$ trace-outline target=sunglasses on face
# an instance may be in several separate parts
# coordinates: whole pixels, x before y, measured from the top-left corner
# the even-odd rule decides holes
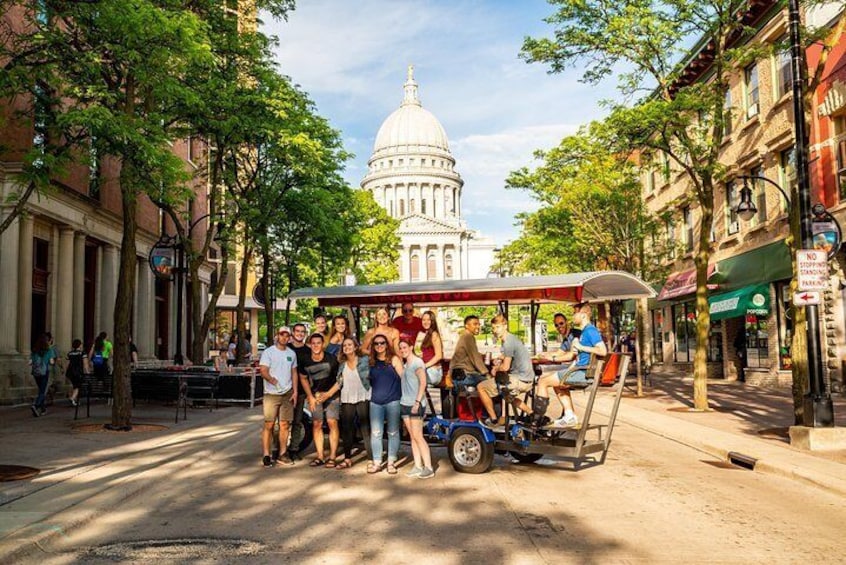
[[[553,324],[557,327],[561,327],[566,326],[566,322],[561,322],[559,323],[558,323]]]
[[[374,341],[373,344],[375,346],[386,346],[387,344],[387,342],[383,341]]]

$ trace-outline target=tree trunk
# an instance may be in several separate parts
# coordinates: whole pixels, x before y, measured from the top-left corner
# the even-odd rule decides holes
[[[252,255],[252,250],[250,246],[245,243],[241,264],[241,269],[239,277],[239,292],[238,301],[236,309],[236,324],[238,335],[236,354],[237,364],[244,364],[247,360],[247,353],[243,346],[246,334],[245,305],[247,289],[247,283],[248,273]]]
[[[129,345],[131,330],[131,318],[134,304],[137,262],[136,255],[136,239],[137,225],[136,221],[137,197],[129,165],[124,162],[120,175],[120,187],[122,200],[123,228],[119,265],[118,281],[114,314],[113,385],[113,399],[111,425],[116,428],[126,428],[131,425],[132,405],[131,378],[131,359]]]
[[[221,250],[221,267],[216,286],[210,289],[210,293],[209,302],[204,312],[199,316],[192,316],[192,318],[198,318],[192,338],[193,342],[192,352],[203,351],[203,343],[207,336],[215,316],[217,302],[224,288],[228,274],[228,254],[225,246]],[[201,362],[192,356],[192,360],[195,364]],[[195,311],[199,312],[199,308]]]
[[[710,327],[710,313],[707,293],[708,265],[710,258],[710,234],[713,218],[713,190],[710,179],[703,179],[702,196],[700,203],[701,219],[697,249],[694,259],[697,285],[696,294],[696,347],[694,359],[694,409],[698,411],[705,411],[709,410],[707,384],[707,356]]]
[[[273,340],[275,335],[275,325],[274,312],[275,310],[272,293],[272,283],[273,275],[271,272],[271,259],[269,249],[264,249],[262,253],[263,259],[263,273],[262,282],[265,298],[265,305],[264,307],[267,321],[266,324],[266,344],[269,348],[274,344]]]
[[[647,314],[647,299],[636,299],[636,331],[634,348],[637,381],[636,394],[639,398],[643,396],[643,377],[642,368],[644,363],[642,356],[647,349],[643,346],[646,342],[645,321]]]

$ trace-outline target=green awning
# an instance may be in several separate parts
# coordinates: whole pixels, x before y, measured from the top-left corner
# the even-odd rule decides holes
[[[731,292],[719,294],[709,297],[709,307],[711,320],[719,320],[741,316],[746,316],[747,314],[766,315],[770,313],[770,293],[769,284],[761,284],[742,288]]]
[[[792,268],[789,250],[783,239],[718,262],[720,290],[735,290],[758,284],[784,280],[792,278]]]

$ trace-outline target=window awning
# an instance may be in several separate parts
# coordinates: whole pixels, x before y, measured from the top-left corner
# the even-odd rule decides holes
[[[695,293],[696,289],[696,268],[671,274],[657,297],[657,301],[663,301],[672,300],[684,296]],[[716,264],[709,264],[707,273],[709,281],[716,272]],[[713,289],[718,287],[709,283],[708,288]]]
[[[721,290],[737,290],[763,283],[791,279],[793,274],[789,250],[783,239],[720,261],[718,263],[722,279]]]
[[[766,315],[770,313],[770,293],[769,284],[761,284],[742,288],[731,292],[723,293],[709,297],[709,309],[712,321],[742,316],[749,314]]]

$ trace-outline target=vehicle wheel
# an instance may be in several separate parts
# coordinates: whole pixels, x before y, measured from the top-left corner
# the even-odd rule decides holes
[[[459,428],[453,433],[449,443],[449,456],[454,469],[459,472],[473,474],[480,474],[488,471],[492,465],[494,454],[493,445],[485,442],[482,432],[475,428]]]
[[[518,463],[523,464],[528,464],[533,463],[539,460],[543,457],[543,454],[535,453],[522,453],[514,451],[511,451],[510,454]]]
[[[302,453],[307,449],[312,442],[313,436],[312,422],[308,414],[304,414],[300,424],[297,426],[292,427],[289,445],[300,446],[295,451]]]

